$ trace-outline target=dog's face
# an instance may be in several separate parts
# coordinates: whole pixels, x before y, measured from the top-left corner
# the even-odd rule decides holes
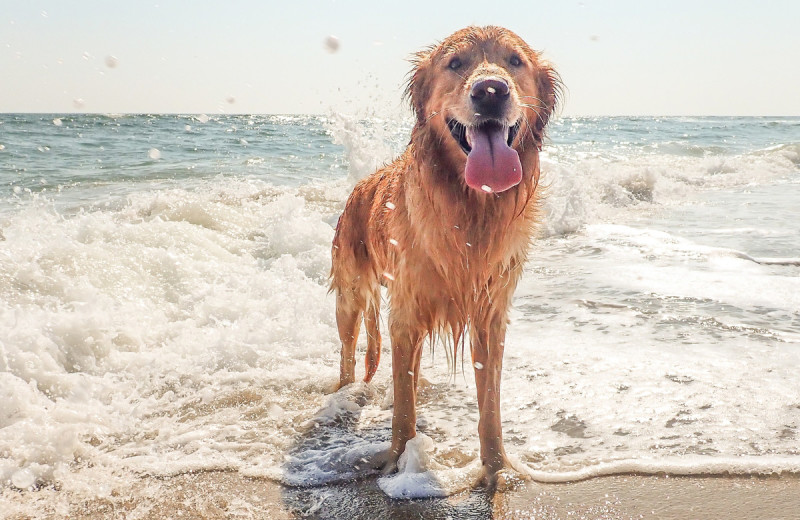
[[[540,148],[545,126],[555,106],[558,89],[557,75],[525,42],[512,32],[498,27],[469,27],[453,34],[436,47],[417,55],[407,92],[417,117],[417,129],[432,132],[449,160],[463,169],[465,182],[471,188],[488,192],[501,192],[521,182],[523,173],[519,153],[534,153]]]

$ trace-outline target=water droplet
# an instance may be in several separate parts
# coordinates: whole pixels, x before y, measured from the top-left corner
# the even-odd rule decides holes
[[[191,125],[187,125],[189,124],[185,125],[185,131],[189,132],[189,131],[193,130],[192,129]]]
[[[387,201],[385,205],[387,209],[393,210],[396,208],[395,204],[390,201]]]
[[[481,188],[484,192],[491,193],[493,191],[491,187],[487,185],[482,185]]]
[[[234,104],[236,100],[234,96],[229,96],[226,98],[226,102],[229,104]]]
[[[154,148],[151,148],[148,152],[149,159],[158,160],[161,158],[161,153],[158,149]]]
[[[488,93],[492,94],[496,93],[496,89],[492,87],[487,87],[487,89],[486,89]]]
[[[475,362],[474,365],[475,368],[479,370],[481,370],[485,367],[484,366],[483,364],[479,362]]]
[[[205,114],[199,114],[201,115],[197,116],[197,120],[201,123],[207,123],[209,120],[209,116],[208,116]]]
[[[104,61],[106,66],[111,69],[116,68],[119,62],[118,58],[112,55],[107,55],[109,56],[106,56]]]
[[[394,276],[391,273],[385,272],[384,271],[383,276],[389,280],[393,281],[395,280]]]
[[[79,109],[84,107],[85,103],[85,101],[81,98],[77,98],[73,100],[73,104],[74,108]]]
[[[324,42],[325,47],[328,52],[333,53],[337,52],[340,46],[340,42],[337,36],[329,35]]]
[[[468,242],[466,242],[466,246],[468,247],[472,247],[472,244]]]
[[[56,126],[62,126],[62,121],[60,118],[56,118],[54,119],[53,120],[53,124]]]
[[[396,246],[398,245],[398,241],[394,239],[389,239],[389,243],[394,246]]]
[[[414,376],[414,372],[412,371],[408,371],[408,375],[412,376],[412,377]]]

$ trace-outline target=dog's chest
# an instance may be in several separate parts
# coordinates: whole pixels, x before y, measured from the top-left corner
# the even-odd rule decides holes
[[[407,248],[397,251],[393,262],[399,271],[413,281],[423,291],[439,293],[447,299],[483,290],[489,281],[505,278],[514,267],[524,262],[530,236],[517,226],[507,226],[504,232],[494,232],[483,227],[454,224],[434,230],[427,229],[424,233],[410,240]]]

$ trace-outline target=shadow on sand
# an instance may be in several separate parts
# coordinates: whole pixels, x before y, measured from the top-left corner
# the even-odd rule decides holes
[[[376,477],[363,480],[310,488],[284,488],[283,497],[285,506],[293,513],[303,518],[324,519],[374,520],[405,519],[488,519],[493,518],[493,497],[483,490],[475,490],[450,497],[407,500],[391,499],[378,486]]]
[[[380,472],[370,466],[369,460],[389,448],[391,436],[391,419],[389,414],[377,420],[373,417],[368,425],[361,425],[360,421],[365,405],[376,400],[374,388],[354,386],[332,394],[325,406],[311,419],[288,452],[283,468],[286,480],[282,495],[285,506],[291,513],[303,518],[366,520],[379,520],[418,518],[433,519],[484,519],[493,518],[494,496],[485,489],[477,489],[442,498],[392,499],[379,486]]]

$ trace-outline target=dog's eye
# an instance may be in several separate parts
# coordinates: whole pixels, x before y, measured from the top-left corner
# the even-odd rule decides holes
[[[515,66],[513,67],[518,67],[522,65],[522,61],[521,61],[520,57],[515,54],[510,57],[509,61],[510,65]]]
[[[457,70],[462,67],[462,63],[460,59],[457,57],[455,57],[450,60],[448,67],[452,70]]]

